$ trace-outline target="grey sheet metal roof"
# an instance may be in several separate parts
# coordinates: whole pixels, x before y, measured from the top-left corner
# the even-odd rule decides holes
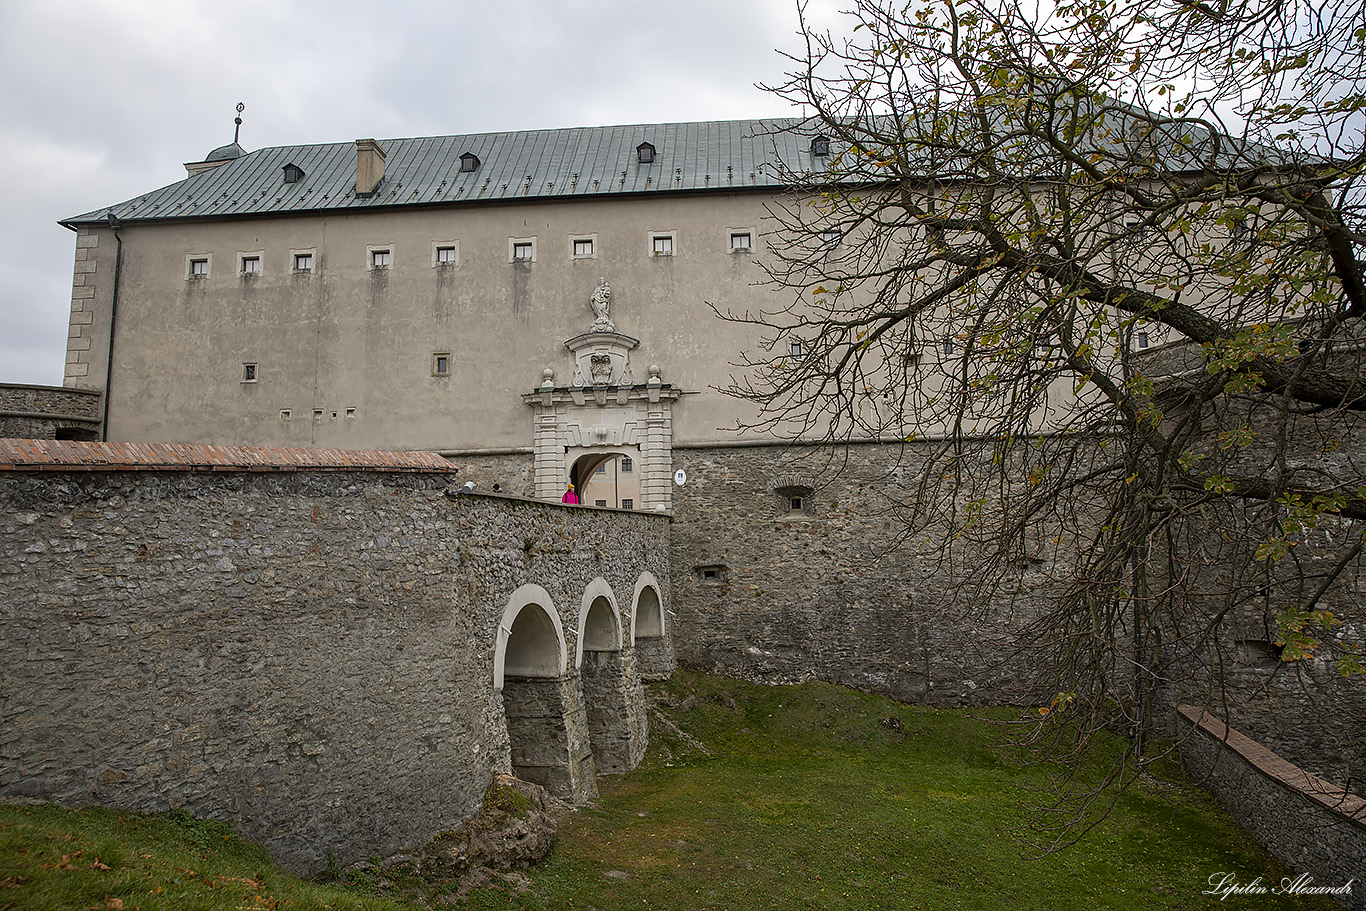
[[[634,125],[381,140],[386,153],[385,176],[377,192],[367,199],[355,196],[355,142],[272,147],[249,152],[224,165],[132,199],[63,220],[65,226],[106,221],[110,213],[121,221],[229,217],[440,204],[494,202],[526,199],[782,187],[785,173],[820,170],[825,162],[809,154],[812,135],[797,119]],[[647,141],[657,149],[653,164],[638,163],[636,148]],[[459,170],[464,152],[479,157],[480,166],[470,173]],[[284,166],[292,164],[305,172],[301,181],[285,183]]]

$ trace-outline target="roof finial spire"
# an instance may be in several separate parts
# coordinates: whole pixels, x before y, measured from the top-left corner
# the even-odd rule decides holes
[[[234,137],[234,144],[238,143],[239,140],[240,128],[242,124],[242,119],[241,114],[245,107],[244,103],[239,102],[236,106],[237,115],[234,119],[235,126]]]

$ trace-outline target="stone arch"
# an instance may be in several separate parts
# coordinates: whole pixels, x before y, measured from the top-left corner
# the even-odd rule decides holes
[[[584,651],[615,651],[622,647],[622,626],[620,613],[614,593],[607,581],[600,577],[595,579],[586,587],[581,601],[575,665],[582,667]]]
[[[650,572],[644,572],[637,581],[632,601],[632,620],[631,624],[633,644],[638,644],[638,640],[642,638],[662,637],[666,635],[665,613],[660,595],[660,587],[657,579]]]
[[[663,590],[657,578],[647,571],[642,573],[636,583],[632,599],[631,618],[631,636],[635,658],[641,677],[646,680],[667,679],[677,667],[671,636],[672,630],[663,596]]]
[[[635,767],[643,757],[648,741],[648,723],[643,689],[632,650],[623,646],[621,614],[611,587],[603,578],[596,578],[586,587],[581,601],[576,663],[579,668],[591,746],[595,768],[602,773],[625,772]]]
[[[519,588],[510,596],[500,621],[496,639],[494,666],[494,687],[502,690],[506,674],[524,677],[560,677],[566,671],[566,648],[562,624],[548,592],[540,585],[528,584]],[[528,608],[535,608],[524,616],[523,611]]]
[[[499,621],[494,658],[494,685],[502,697],[503,716],[506,725],[510,767],[515,776],[541,785],[558,797],[578,804],[596,796],[593,764],[578,674],[568,674],[563,626],[548,592],[540,586],[528,583],[511,594]]]
[[[605,506],[611,508],[641,508],[641,479],[642,451],[639,446],[607,449],[569,449],[564,457],[569,465],[569,482],[574,484],[581,504],[591,506]]]

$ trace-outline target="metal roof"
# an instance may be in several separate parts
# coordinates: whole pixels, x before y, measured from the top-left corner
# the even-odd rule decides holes
[[[111,214],[120,221],[224,217],[587,196],[776,188],[786,185],[784,174],[822,169],[825,161],[810,154],[811,137],[800,119],[757,120],[614,126],[379,140],[386,153],[385,176],[375,195],[363,199],[355,195],[356,153],[355,142],[271,147],[249,152],[224,165],[132,199],[63,220],[65,226],[106,221]],[[657,149],[651,164],[638,163],[636,149],[644,141]],[[304,177],[293,184],[284,182],[284,167],[290,163],[304,171]],[[473,153],[481,162],[475,171],[461,172],[461,154]]]

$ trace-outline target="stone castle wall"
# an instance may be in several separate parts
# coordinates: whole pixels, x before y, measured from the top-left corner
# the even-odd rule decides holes
[[[0,438],[51,439],[60,435],[72,438],[95,439],[101,419],[102,395],[99,391],[23,384],[0,384]]]
[[[581,701],[578,653],[580,601],[590,582],[606,580],[623,628],[622,660],[633,666],[631,600],[644,571],[653,574],[668,605],[668,519],[646,514],[575,509],[508,498],[446,494],[451,477],[417,473],[58,471],[0,474],[0,637],[0,794],[146,810],[178,807],[230,821],[293,869],[316,873],[332,854],[342,863],[407,847],[462,821],[476,809],[492,771],[509,769],[511,749],[502,695],[493,685],[499,625],[513,592],[533,582],[543,590],[564,627],[565,672],[555,684]]]
[[[1264,847],[1298,874],[1307,874],[1309,886],[1339,889],[1350,884],[1350,888],[1334,897],[1347,908],[1366,910],[1366,884],[1361,881],[1366,865],[1366,801],[1303,770],[1198,709],[1184,705],[1178,710],[1183,729],[1181,751],[1188,769],[1202,785],[1214,792],[1236,821]],[[1286,888],[1283,883],[1263,883],[1272,890]]]
[[[979,604],[971,598],[965,566],[950,549],[899,539],[904,529],[895,509],[916,478],[915,451],[901,447],[867,444],[795,451],[778,445],[676,449],[674,462],[688,472],[685,486],[675,488],[672,557],[679,660],[705,669],[766,683],[823,679],[903,700],[930,704],[1023,703],[1037,698],[1016,639],[1035,614],[1036,592],[1044,583],[1044,567],[1022,567],[1014,589],[1019,595],[999,604]],[[802,497],[800,508],[793,509],[793,496]]]

